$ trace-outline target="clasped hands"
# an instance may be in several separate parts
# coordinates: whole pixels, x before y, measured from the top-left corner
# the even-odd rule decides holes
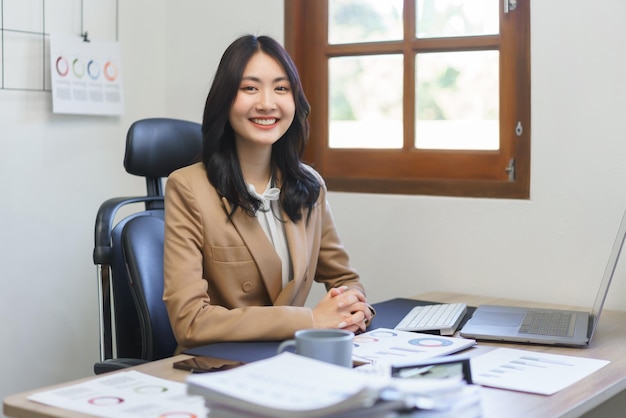
[[[322,300],[313,308],[313,324],[315,328],[338,328],[348,330],[355,333],[364,332],[367,325],[373,316],[373,313],[364,295],[359,289],[342,286],[329,290]]]

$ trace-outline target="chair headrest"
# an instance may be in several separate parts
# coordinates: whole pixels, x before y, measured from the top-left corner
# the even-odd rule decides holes
[[[124,161],[124,167],[128,173],[149,178],[156,178],[167,177],[170,173],[179,168],[184,167],[200,160],[202,145],[201,124],[189,121],[166,118],[149,118],[136,121],[130,127],[127,134],[126,147]]]

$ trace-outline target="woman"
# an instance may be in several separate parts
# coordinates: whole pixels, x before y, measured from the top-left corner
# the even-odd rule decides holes
[[[206,102],[202,126],[203,138],[202,162],[176,171],[168,178],[165,198],[164,297],[175,336],[181,349],[222,341],[277,340],[292,338],[296,330],[306,328],[342,328],[356,332],[363,331],[372,315],[357,274],[349,265],[348,257],[338,237],[326,198],[325,186],[319,174],[301,162],[300,157],[308,136],[308,116],[310,108],[302,89],[295,66],[285,50],[272,37],[247,35],[235,40],[223,54]],[[327,294],[314,308],[303,307],[314,280],[326,286]]]

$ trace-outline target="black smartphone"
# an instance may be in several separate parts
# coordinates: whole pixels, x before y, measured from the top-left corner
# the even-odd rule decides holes
[[[227,370],[245,364],[238,361],[220,359],[211,357],[196,356],[191,358],[175,362],[173,365],[174,368],[182,370],[190,371],[193,373],[202,373]]]

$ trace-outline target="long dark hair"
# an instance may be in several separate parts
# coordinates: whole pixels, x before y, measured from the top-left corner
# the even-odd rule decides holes
[[[232,208],[230,216],[240,207],[250,215],[254,215],[262,203],[250,194],[244,180],[237,154],[233,129],[229,122],[229,112],[238,91],[245,67],[250,59],[256,52],[261,51],[275,59],[283,68],[289,80],[295,103],[295,116],[291,125],[282,137],[272,145],[271,168],[272,178],[276,179],[280,172],[281,186],[280,201],[283,210],[292,221],[297,223],[302,217],[304,208],[309,215],[319,196],[321,187],[320,181],[316,175],[302,164],[301,157],[309,135],[308,117],[310,110],[310,106],[305,96],[295,65],[286,51],[276,40],[267,36],[246,35],[235,40],[225,51],[221,59],[205,104],[202,127],[203,137],[202,159],[207,171],[208,178],[219,194],[227,198]]]

